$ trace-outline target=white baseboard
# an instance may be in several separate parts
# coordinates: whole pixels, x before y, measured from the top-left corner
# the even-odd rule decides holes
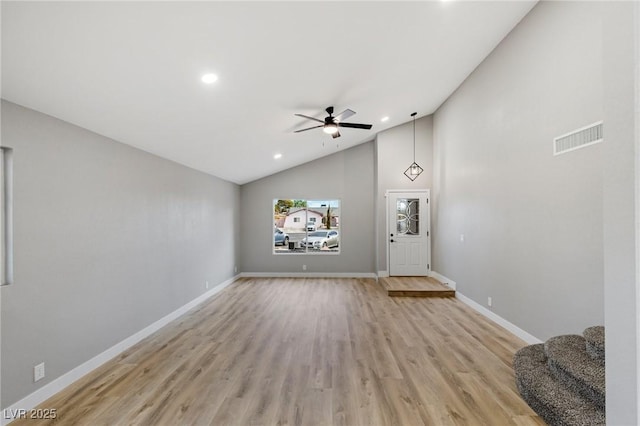
[[[205,293],[143,329],[113,346],[105,351],[52,381],[9,407],[3,410],[0,423],[3,426],[16,419],[9,418],[11,413],[19,413],[23,410],[29,410],[37,406],[79,379],[155,332],[222,290],[235,281],[240,275],[236,275],[211,289]]]
[[[529,344],[534,344],[543,343],[541,340],[521,329],[478,303],[456,291],[456,298],[489,319],[506,329]]]
[[[429,275],[430,276],[436,279],[442,283],[446,286],[454,290],[456,290],[456,282],[440,274],[439,273],[432,270]]]
[[[377,277],[375,273],[327,273],[305,272],[299,273],[287,272],[283,273],[269,272],[242,272],[239,277],[256,278],[371,278],[375,279]]]
[[[377,274],[378,278],[382,278],[389,277],[389,272],[386,270],[382,271],[378,271]]]
[[[541,340],[523,330],[476,302],[457,291],[456,292],[456,298],[481,314],[509,331],[529,344],[543,343]],[[435,271],[431,271],[430,276],[431,276],[456,291],[456,282]]]

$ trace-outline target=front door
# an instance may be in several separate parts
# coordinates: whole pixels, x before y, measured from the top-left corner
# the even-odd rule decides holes
[[[388,236],[389,276],[428,276],[430,268],[430,226],[429,203],[429,190],[408,192],[392,191],[387,191],[388,211]]]

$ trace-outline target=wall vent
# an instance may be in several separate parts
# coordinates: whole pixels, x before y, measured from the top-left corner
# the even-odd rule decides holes
[[[603,122],[600,121],[555,138],[553,146],[555,156],[589,146],[603,141]]]

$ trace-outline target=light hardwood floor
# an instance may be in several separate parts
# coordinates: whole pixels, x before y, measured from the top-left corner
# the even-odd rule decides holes
[[[208,301],[42,404],[43,408],[57,408],[56,424],[81,425],[320,425],[517,425],[544,424],[517,395],[511,363],[514,352],[526,344],[455,299],[389,298],[384,287],[371,279],[259,279],[241,279]],[[47,421],[14,421],[13,426],[43,424]]]

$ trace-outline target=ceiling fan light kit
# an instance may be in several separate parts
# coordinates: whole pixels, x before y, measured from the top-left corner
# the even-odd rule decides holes
[[[333,115],[334,109],[332,105],[325,110],[329,115],[323,120],[305,115],[301,114],[293,114],[296,116],[322,123],[322,124],[307,128],[294,131],[294,133],[297,133],[317,128],[323,128],[324,132],[331,135],[334,139],[340,137],[339,129],[340,127],[347,128],[355,128],[368,130],[372,128],[372,124],[349,123],[341,121],[355,114],[355,111],[347,109],[334,117]]]
[[[405,170],[404,174],[412,181],[413,181],[425,170],[417,164],[415,160],[415,118],[418,112],[415,112],[410,115],[413,117],[413,163]]]
[[[339,131],[337,125],[333,124],[328,124],[324,126],[323,131],[328,134],[333,134]]]

